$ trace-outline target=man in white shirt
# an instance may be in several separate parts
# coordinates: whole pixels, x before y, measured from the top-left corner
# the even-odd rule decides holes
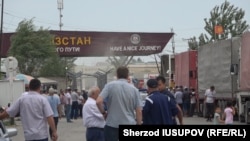
[[[84,105],[82,110],[83,116],[83,123],[86,128],[87,128],[86,135],[86,140],[89,141],[103,141],[105,140],[104,136],[104,132],[105,120],[104,118],[105,114],[102,114],[99,110],[96,104],[96,100],[100,93],[100,89],[97,87],[93,87],[89,90],[88,95],[89,96],[88,98]]]
[[[29,90],[29,87],[26,83],[25,86],[25,93],[24,91],[21,95],[23,96],[28,94]]]
[[[67,93],[65,94],[66,100],[65,109],[66,107],[66,118],[68,123],[69,123],[73,122],[71,120],[71,111],[72,101],[71,92],[71,88],[67,88]]]
[[[26,96],[22,96],[6,110],[2,113],[0,113],[0,120],[1,120],[8,117],[15,117],[19,112],[20,114],[21,120],[24,133],[24,136],[25,140],[30,141],[34,140],[39,141],[37,140],[44,141],[48,141],[48,124],[51,128],[52,132],[52,141],[56,141],[58,137],[53,117],[53,112],[47,99],[40,94],[41,87],[41,83],[40,80],[36,79],[32,79],[29,84],[29,86],[30,90]]]
[[[212,121],[212,117],[214,113],[214,104],[216,91],[215,93],[215,87],[213,86],[211,86],[209,90],[208,88],[205,93],[205,101],[204,101],[205,103],[207,115],[206,114],[207,118],[207,121]]]
[[[71,119],[77,119],[78,117],[78,103],[79,95],[77,93],[77,89],[76,89],[72,91],[71,96],[72,101],[71,114]]]
[[[81,93],[78,93],[79,97],[78,102],[78,109],[79,117],[82,118],[82,110],[84,102],[85,102],[83,97]]]
[[[53,115],[54,120],[56,129],[57,129],[57,125],[58,125],[59,118],[61,118],[60,111],[60,99],[58,95],[57,94],[57,90],[55,90],[55,89],[51,87],[49,90],[49,96],[48,94],[47,99],[51,107],[54,114]],[[52,137],[52,131],[50,127],[49,129],[50,137]]]

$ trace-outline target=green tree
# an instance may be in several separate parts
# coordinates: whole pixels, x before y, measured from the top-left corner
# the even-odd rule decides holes
[[[189,39],[188,38],[188,43],[189,49],[193,50],[197,50],[198,44],[198,43],[195,36],[193,37]]]
[[[135,58],[131,58],[133,59],[128,63],[130,64],[143,63],[143,62],[140,57],[136,59]]]
[[[189,47],[191,48],[195,45],[199,46],[197,45],[203,45],[216,40],[222,40],[241,35],[247,28],[248,26],[247,22],[244,19],[245,11],[242,9],[230,4],[227,0],[219,6],[216,6],[211,10],[210,15],[211,16],[209,19],[205,18],[204,20],[205,22],[205,26],[204,28],[207,33],[207,34],[202,33],[201,35],[200,33],[198,44],[191,44],[195,41],[188,41],[190,42]],[[219,35],[214,33],[214,29],[216,25],[220,25],[223,29],[223,33]]]
[[[138,64],[139,63],[143,63],[143,62],[140,57],[137,59]]]
[[[72,72],[75,65],[74,64],[75,59],[76,61],[76,57],[69,57],[65,58],[67,57],[60,58],[56,55],[57,56],[53,56],[48,59],[45,63],[43,67],[40,72],[40,76],[51,77],[60,76],[64,76],[66,75],[66,71],[70,71]],[[55,63],[55,62],[59,62],[60,63]]]
[[[61,61],[64,67],[63,67],[65,71],[64,72],[65,75],[66,71],[74,72],[74,70],[73,70],[75,66],[74,61],[78,58],[74,57],[64,57],[60,59],[62,60]]]
[[[41,27],[37,30],[33,23],[33,22],[32,18],[31,20],[24,20],[20,22],[16,30],[16,32],[11,38],[11,46],[9,51],[9,55],[16,57],[18,61],[18,68],[20,72],[26,74],[34,76],[40,76],[41,71],[42,69],[44,73],[44,67],[49,67],[54,68],[50,71],[55,71],[59,68],[55,68],[55,64],[60,65],[60,60],[54,46],[52,42],[53,37],[48,30]],[[54,59],[53,65],[49,66],[45,64],[47,64]]]
[[[44,64],[41,70],[40,71],[40,76],[46,76],[44,77],[53,76],[65,76],[66,72],[65,71],[64,65],[62,65],[63,62],[61,60],[56,54],[55,56],[53,56],[49,58],[48,58],[46,62],[44,62]],[[56,62],[62,62],[60,63],[54,63]]]
[[[108,58],[108,62],[112,65],[113,65],[115,69],[116,69],[121,66],[128,66],[128,63],[129,65],[132,59],[133,61],[133,56],[117,56],[119,57],[115,56],[109,56]]]

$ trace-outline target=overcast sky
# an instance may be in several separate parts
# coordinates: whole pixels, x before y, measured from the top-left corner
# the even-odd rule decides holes
[[[187,41],[182,40],[195,36],[199,36],[202,33],[206,33],[204,30],[205,23],[204,22],[204,18],[210,18],[210,12],[214,6],[223,4],[224,0],[63,0],[62,19],[62,24],[63,22],[62,30],[93,31],[144,32],[170,32],[172,27],[175,33],[174,40],[176,52],[181,52],[187,50]],[[16,30],[18,23],[24,19],[29,19],[34,18],[34,24],[39,27],[40,26],[54,30],[59,30],[59,12],[57,2],[57,0],[4,0],[4,13],[3,32],[12,32]],[[249,25],[250,21],[250,0],[228,0],[229,2],[237,7],[242,8],[245,12],[245,19]],[[77,60],[77,64],[94,64],[96,61],[103,60],[103,58],[83,57]],[[163,52],[167,54],[167,50],[171,50],[172,43],[170,41]],[[143,60],[147,61],[154,60],[152,56],[148,57],[142,57]]]

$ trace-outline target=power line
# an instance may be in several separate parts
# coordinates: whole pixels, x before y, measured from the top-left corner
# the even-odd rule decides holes
[[[34,22],[41,23],[41,24],[45,24],[54,26],[58,26],[58,24],[49,22],[45,22],[41,20],[37,20],[37,19],[33,17],[34,18]],[[27,19],[27,17],[23,17],[15,15],[16,14],[12,14],[9,12],[4,12],[4,14],[9,16],[17,18],[23,20],[23,19]],[[85,28],[75,27],[77,26],[64,25],[64,27],[72,28],[73,29],[78,30],[82,30]]]
[[[34,19],[35,22],[37,22],[45,24],[52,25],[56,26],[58,24],[46,22],[38,20],[36,20]],[[14,15],[7,12],[4,12],[4,14],[17,18],[22,19],[26,19],[26,18]]]
[[[187,31],[200,30],[205,28],[203,27],[195,27],[191,28],[177,29],[174,30],[179,32],[183,31]],[[11,14],[13,13],[9,10],[5,10],[4,14],[6,14],[6,15],[21,19],[25,19],[28,17],[24,17],[18,16],[14,14]],[[57,24],[53,22],[54,23],[49,22],[45,22],[42,20],[40,20],[34,19],[35,22],[46,24],[55,26],[59,25]],[[77,29],[79,30],[84,29],[83,27],[79,27],[72,25],[62,25],[65,27]],[[87,28],[86,26],[85,30]],[[5,11],[10,11],[8,12]]]
[[[175,31],[185,31],[198,30],[202,30],[203,29],[204,31],[204,27],[192,27],[194,28],[189,28],[179,29],[175,29]]]

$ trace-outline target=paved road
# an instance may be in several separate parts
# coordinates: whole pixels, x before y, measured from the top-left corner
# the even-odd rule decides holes
[[[58,133],[59,137],[58,141],[86,141],[85,138],[85,128],[84,128],[82,123],[82,119],[74,120],[74,122],[72,123],[67,123],[64,117],[59,121],[58,128]],[[184,118],[184,124],[193,125],[210,125],[213,123],[211,122],[206,122],[206,119],[199,117],[188,117]],[[20,121],[16,121],[16,126],[13,126],[18,129],[18,135],[14,137],[13,136],[13,141],[19,141],[24,140],[22,127]],[[239,124],[243,124],[236,121],[235,122],[234,124],[238,125]]]

